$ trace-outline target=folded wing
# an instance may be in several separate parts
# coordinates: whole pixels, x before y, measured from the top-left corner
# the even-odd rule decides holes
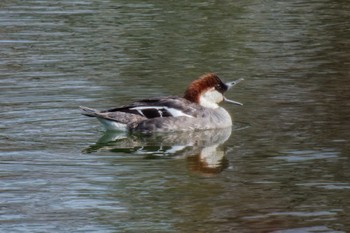
[[[122,112],[137,115],[144,117],[148,119],[160,117],[177,117],[182,116],[191,117],[195,117],[196,109],[201,106],[192,103],[182,98],[176,97],[158,98],[146,99],[132,103],[132,104],[117,108],[115,108],[103,111],[100,113],[111,113]]]

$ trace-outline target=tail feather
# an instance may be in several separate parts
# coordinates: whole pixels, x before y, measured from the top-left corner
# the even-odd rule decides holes
[[[101,111],[94,109],[82,106],[80,106],[81,112],[81,114],[90,117],[96,117],[102,124],[107,130],[119,130],[126,131],[131,124],[139,122],[146,119],[145,117],[138,115],[120,111],[110,112]]]
[[[81,109],[81,114],[86,116],[93,117],[98,117],[99,115],[99,113],[98,115],[99,111],[95,109],[90,108],[82,106],[78,107]]]
[[[127,129],[127,124],[122,123],[120,122],[116,119],[111,118],[108,114],[104,113],[102,113],[99,111],[98,110],[82,106],[80,106],[81,112],[81,114],[90,117],[96,117],[104,127],[106,130],[121,131],[126,131]]]

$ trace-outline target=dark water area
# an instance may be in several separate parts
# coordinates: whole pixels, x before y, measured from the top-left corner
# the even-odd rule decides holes
[[[350,232],[350,226],[350,55],[350,4],[346,1],[323,0],[307,1],[210,1],[204,2],[182,1],[99,1],[87,0],[73,1],[1,0],[0,5],[0,232],[302,232]],[[97,121],[80,115],[78,106],[82,105],[102,109],[122,105],[137,99],[155,96],[182,95],[189,82],[205,72],[214,72],[227,81],[242,78],[246,79],[225,96],[245,104],[241,107],[223,104],[235,120],[232,129],[214,131],[142,136],[103,132]]]

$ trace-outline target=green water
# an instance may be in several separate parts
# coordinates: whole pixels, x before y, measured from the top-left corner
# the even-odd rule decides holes
[[[106,0],[102,1],[85,0],[70,1],[4,0],[0,5],[0,232],[350,232],[350,123],[350,57],[350,6],[347,1],[322,0],[310,1],[155,1],[151,2]],[[101,109],[118,106],[140,98],[164,95],[182,95],[189,82],[205,72],[216,72],[224,81],[246,79],[226,96],[245,104],[241,107],[223,104],[235,121],[231,131],[162,135],[143,137],[134,135],[104,134],[97,121],[80,115],[78,106],[82,105]]]

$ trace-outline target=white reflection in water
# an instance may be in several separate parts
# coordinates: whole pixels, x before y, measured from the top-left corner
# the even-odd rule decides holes
[[[138,135],[134,134],[128,135],[126,133],[114,132],[107,132],[94,144],[83,150],[86,153],[90,153],[100,151],[107,151],[115,153],[125,153],[141,155],[148,159],[159,158],[163,158],[188,159],[189,167],[192,171],[197,171],[203,173],[219,173],[227,167],[228,163],[225,157],[225,151],[221,146],[230,136],[232,131],[231,127],[225,129],[185,132],[176,132],[164,134]]]

